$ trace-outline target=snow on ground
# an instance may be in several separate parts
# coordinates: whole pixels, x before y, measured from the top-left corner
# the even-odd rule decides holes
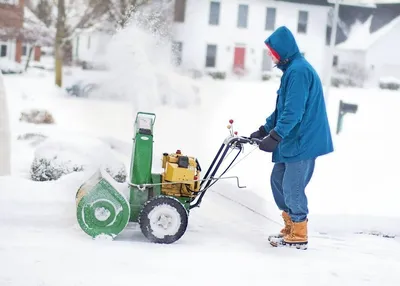
[[[14,286],[27,285],[41,286],[54,285],[125,285],[130,282],[153,285],[261,285],[277,283],[304,285],[400,285],[400,278],[395,274],[400,265],[400,240],[360,234],[356,232],[377,232],[400,235],[400,213],[395,162],[399,155],[396,123],[400,98],[397,93],[372,90],[334,89],[329,104],[332,128],[335,132],[338,99],[360,104],[357,116],[346,115],[343,133],[335,138],[335,153],[318,160],[316,172],[308,190],[310,206],[310,245],[307,251],[271,248],[267,242],[267,236],[281,228],[279,213],[274,205],[269,185],[269,177],[272,166],[269,155],[247,146],[242,157],[249,155],[229,172],[229,176],[239,176],[241,185],[246,185],[247,189],[238,189],[233,181],[221,181],[206,195],[200,208],[192,211],[187,232],[181,240],[172,245],[157,245],[148,243],[133,223],[113,242],[93,241],[78,228],[75,216],[75,193],[88,174],[74,173],[53,182],[35,182],[25,179],[36,147],[15,138],[27,132],[39,132],[53,138],[97,138],[114,147],[128,167],[134,118],[133,107],[130,103],[68,97],[52,85],[52,78],[43,75],[6,76],[13,136],[13,176],[0,178],[0,285]],[[216,82],[204,81],[202,85],[201,105],[185,109],[163,106],[148,110],[157,112],[154,155],[181,149],[185,154],[197,156],[204,170],[208,166],[223,140],[228,135],[227,124],[231,117],[239,134],[248,135],[256,129],[274,108],[276,83]],[[47,108],[54,116],[56,125],[40,126],[19,122],[19,111],[31,107]]]

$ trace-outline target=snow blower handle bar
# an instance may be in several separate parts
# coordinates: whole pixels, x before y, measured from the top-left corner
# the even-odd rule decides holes
[[[205,175],[200,185],[200,194],[195,200],[190,203],[190,209],[197,207],[199,207],[203,197],[208,189],[218,181],[231,167],[240,154],[243,149],[243,144],[260,145],[261,139],[245,137],[241,136],[230,136],[225,139],[218,151]],[[215,176],[222,163],[228,154],[228,150],[237,149],[238,151],[236,155],[225,170],[216,178]]]
[[[252,145],[259,145],[261,143],[262,139],[246,137],[240,136],[242,137],[238,137],[238,143],[248,143]]]

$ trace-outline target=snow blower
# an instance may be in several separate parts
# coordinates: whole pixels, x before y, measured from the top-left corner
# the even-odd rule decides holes
[[[91,178],[80,187],[76,195],[77,219],[82,230],[90,236],[94,238],[105,236],[113,239],[125,229],[129,222],[138,223],[144,236],[151,242],[168,244],[179,240],[185,233],[188,223],[188,217],[191,209],[199,207],[207,190],[221,179],[236,179],[238,188],[245,188],[240,186],[238,177],[222,177],[231,168],[243,149],[244,144],[258,145],[261,141],[239,136],[232,129],[233,119],[229,123],[230,134],[223,142],[205,175],[203,179],[200,179],[201,168],[197,158],[183,155],[179,149],[174,153],[163,153],[160,172],[152,172],[153,152],[153,131],[156,115],[152,113],[138,112],[136,117],[130,170],[129,187],[129,198],[125,197],[123,193],[113,184],[113,180],[109,174],[101,170],[97,171]],[[216,175],[224,160],[235,149],[237,153],[227,167],[220,175]]]

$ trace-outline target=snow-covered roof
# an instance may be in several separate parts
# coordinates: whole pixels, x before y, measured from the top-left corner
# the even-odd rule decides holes
[[[400,15],[387,24],[378,30],[372,33],[370,31],[371,24],[373,16],[370,16],[366,22],[362,23],[358,21],[351,27],[348,39],[344,42],[336,46],[337,49],[344,50],[359,50],[363,51],[368,50],[371,46],[385,35],[391,31],[400,24]]]

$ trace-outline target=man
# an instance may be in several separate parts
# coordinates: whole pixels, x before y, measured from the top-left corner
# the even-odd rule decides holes
[[[265,41],[269,54],[276,65],[283,73],[280,86],[278,92],[275,111],[266,119],[266,123],[249,137],[263,139],[258,147],[262,150],[273,153],[272,160],[275,164],[273,168],[270,180],[273,195],[277,206],[282,212],[285,226],[278,235],[268,237],[272,246],[285,245],[306,249],[308,244],[307,220],[308,210],[308,203],[305,189],[313,174],[316,158],[323,155],[333,152],[333,144],[326,109],[321,81],[317,73],[307,60],[300,54],[298,46],[291,31],[284,26],[279,28],[269,37]]]

